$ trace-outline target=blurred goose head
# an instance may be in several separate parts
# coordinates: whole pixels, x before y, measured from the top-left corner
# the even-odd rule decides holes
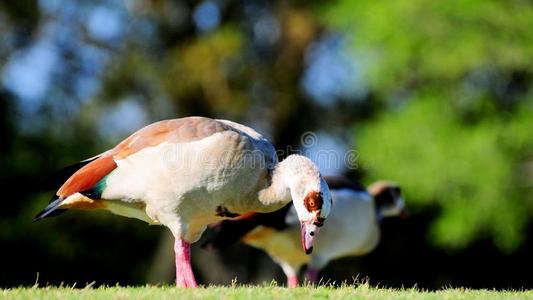
[[[373,197],[375,203],[376,211],[379,220],[386,217],[400,217],[404,218],[408,216],[408,212],[405,206],[405,202],[402,196],[401,188],[396,183],[389,181],[382,180],[372,183],[367,189],[368,193]]]

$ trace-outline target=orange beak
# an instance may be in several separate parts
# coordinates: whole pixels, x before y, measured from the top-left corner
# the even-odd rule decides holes
[[[306,254],[310,254],[311,253],[313,249],[314,241],[319,231],[319,227],[315,224],[311,222],[301,222],[301,241],[303,249]]]

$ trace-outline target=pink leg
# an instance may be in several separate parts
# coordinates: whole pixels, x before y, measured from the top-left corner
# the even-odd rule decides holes
[[[299,281],[298,282],[298,277],[296,276],[288,276],[287,286],[291,288],[293,288],[298,287]]]
[[[174,246],[175,255],[176,271],[176,286],[179,287],[196,288],[197,286],[192,269],[190,259],[190,245],[186,241],[176,238]]]
[[[314,284],[318,282],[319,276],[319,269],[311,268],[313,267],[308,267],[306,271],[305,276],[306,279],[309,283]]]

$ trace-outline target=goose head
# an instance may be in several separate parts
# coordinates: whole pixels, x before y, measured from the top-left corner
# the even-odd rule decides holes
[[[303,249],[306,254],[312,253],[314,241],[317,237],[320,228],[324,223],[331,210],[332,203],[332,199],[328,185],[320,173],[317,166],[309,159],[300,155],[289,155],[283,162],[284,180],[286,183],[299,220],[301,231],[301,240]]]
[[[368,191],[372,196],[374,200],[377,214],[379,219],[387,217],[401,217],[403,218],[408,216],[408,212],[405,203],[404,199],[402,196],[401,188],[395,183],[388,181],[378,181],[368,186]]]

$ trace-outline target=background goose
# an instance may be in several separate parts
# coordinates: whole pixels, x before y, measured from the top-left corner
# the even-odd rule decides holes
[[[367,189],[343,177],[331,177],[325,176],[326,181],[329,185],[333,201],[333,206],[327,224],[321,231],[321,236],[312,255],[306,256],[299,251],[297,215],[293,208],[288,206],[276,212],[264,214],[260,213],[242,216],[233,220],[223,221],[215,227],[216,235],[206,242],[205,246],[211,248],[224,248],[241,238],[243,242],[267,252],[277,264],[281,266],[287,278],[287,285],[293,287],[298,285],[298,272],[303,265],[307,264],[306,277],[310,282],[317,282],[319,271],[334,259],[347,256],[355,256],[367,254],[376,247],[380,239],[380,232],[379,223],[382,218],[396,216],[406,216],[406,211],[400,188],[395,183],[384,181],[379,181],[370,185]]]
[[[35,217],[35,221],[57,214],[66,209],[104,209],[116,214],[140,219],[150,224],[159,224],[168,227],[175,238],[176,285],[183,287],[196,287],[190,261],[190,244],[198,240],[208,224],[250,212],[268,212],[276,210],[293,200],[295,211],[300,221],[301,241],[305,253],[311,253],[314,240],[331,207],[331,198],[328,187],[315,165],[304,156],[292,155],[279,163],[274,149],[271,143],[251,128],[230,121],[196,117],[161,121],[142,128],[112,149],[82,162],[70,170],[76,170],[62,185],[48,206]]]

